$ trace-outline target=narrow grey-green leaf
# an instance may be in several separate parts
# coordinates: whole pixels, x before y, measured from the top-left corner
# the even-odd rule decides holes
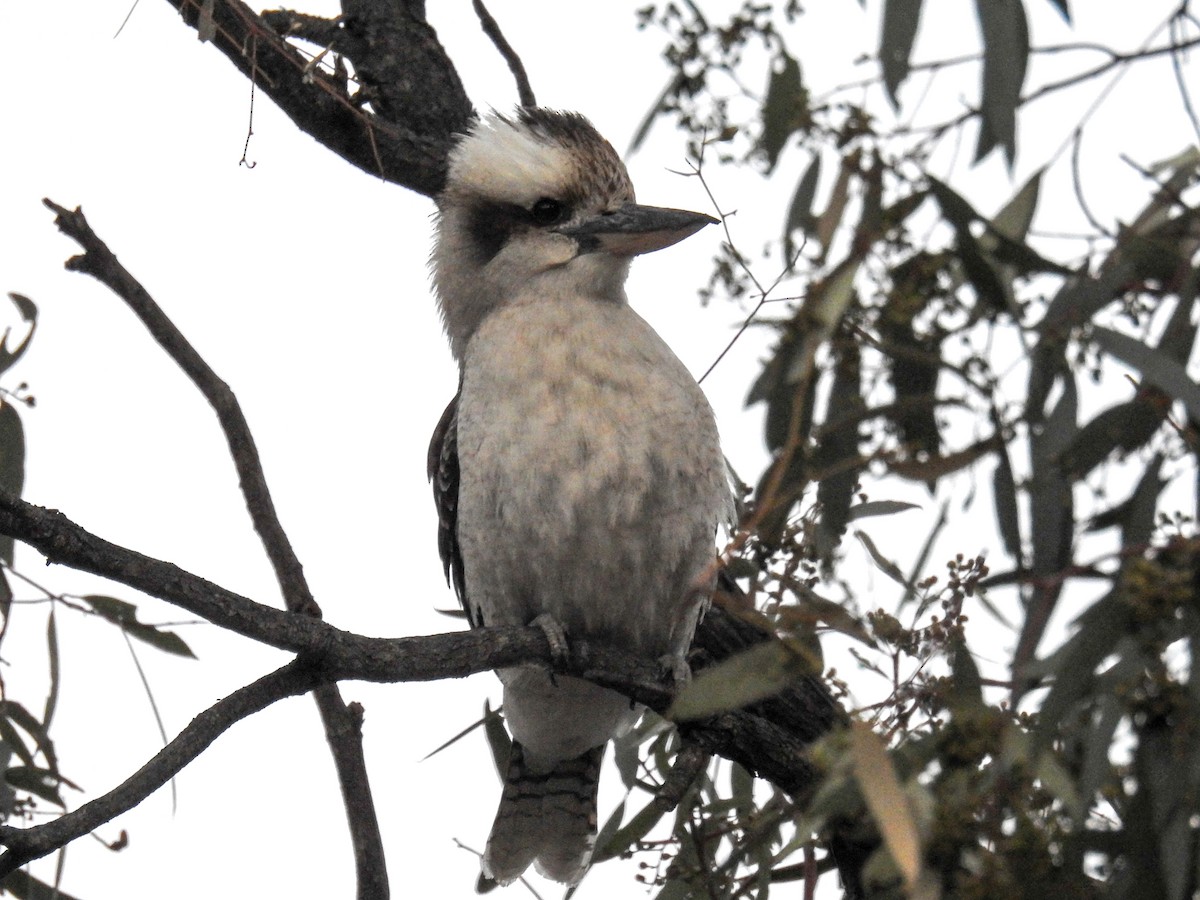
[[[1050,3],[1058,10],[1060,14],[1067,23],[1070,24],[1071,18],[1067,0],[1049,0]]]
[[[817,152],[807,167],[798,184],[790,203],[784,232],[784,239],[787,243],[796,229],[801,229],[807,234],[813,231],[815,221],[812,208],[821,170],[821,156]]]
[[[18,309],[24,321],[30,324],[30,329],[15,348],[10,350],[8,346],[8,331],[0,341],[0,373],[8,370],[24,355],[32,340],[37,324],[37,307],[27,296],[11,292],[7,295]]]
[[[803,675],[812,674],[814,668],[807,655],[778,640],[771,640],[750,648],[698,673],[680,692],[665,715],[672,720],[681,721],[702,718],[742,707],[777,694]]]
[[[12,872],[0,882],[0,889],[20,900],[78,900],[75,896],[67,893],[56,886],[52,886],[30,875],[23,870],[17,870]]]
[[[81,598],[101,617],[119,626],[129,635],[160,650],[176,655],[195,658],[195,655],[183,639],[173,632],[164,630],[138,620],[136,606],[126,601],[103,595],[86,595]]]
[[[957,706],[967,705],[979,707],[983,704],[982,681],[978,668],[972,655],[964,640],[959,639],[952,643],[951,670],[953,676],[954,700]]]
[[[631,155],[641,147],[655,122],[664,111],[664,103],[667,97],[677,90],[682,76],[676,73],[670,80],[657,97],[639,124],[631,140],[627,155]]]
[[[619,855],[637,841],[642,839],[664,815],[655,797],[626,824],[615,832],[604,845],[597,843],[593,862],[601,862]]]
[[[1078,631],[1049,658],[1028,667],[1027,672],[1041,677],[1052,676],[1053,683],[1041,706],[1036,736],[1042,746],[1054,738],[1058,727],[1068,712],[1084,695],[1094,680],[1095,669],[1112,651],[1131,628],[1130,607],[1113,591],[1097,602],[1080,617]]]
[[[57,772],[58,766],[57,759],[53,744],[42,722],[37,719],[31,712],[18,702],[13,700],[7,700],[0,703],[0,714],[21,728],[33,738],[38,748],[45,758],[50,769]]]
[[[606,847],[613,839],[621,825],[626,806],[626,799],[622,799],[599,830],[595,840],[595,847]]]
[[[512,743],[500,714],[498,710],[492,710],[489,703],[485,700],[483,719],[485,734],[498,775],[502,785],[506,782],[511,753]]]
[[[8,769],[4,774],[5,779],[10,786],[16,789],[24,791],[61,807],[66,807],[59,791],[61,780],[51,771],[35,766],[16,766]]]
[[[1100,326],[1094,326],[1094,338],[1097,344],[1109,353],[1139,371],[1145,379],[1184,404],[1191,418],[1200,420],[1200,387],[1189,376],[1185,367],[1169,355],[1128,336]]]
[[[52,604],[47,622],[47,649],[49,672],[49,685],[42,723],[44,727],[48,732],[56,710],[59,691],[59,683],[60,665],[55,606]]]
[[[1045,168],[1036,171],[1006,205],[992,218],[991,225],[995,231],[1013,241],[1024,243],[1036,209],[1040,191],[1040,184]],[[995,236],[989,234],[980,239],[985,250],[994,251]]]
[[[975,0],[984,48],[984,60],[981,90],[981,118],[979,135],[974,161],[979,162],[997,145],[1004,149],[1010,170],[1014,162],[1016,150],[1016,113],[1025,76],[1029,52],[1028,24],[1022,0]]]
[[[1197,335],[1197,326],[1192,324],[1191,316],[1200,282],[1200,269],[1193,269],[1179,293],[1178,301],[1158,343],[1157,347],[1160,353],[1177,362],[1186,365],[1191,355]]]
[[[772,68],[766,96],[761,112],[763,125],[759,146],[766,156],[769,172],[773,170],[786,143],[807,115],[807,97],[803,86],[799,62],[782,50]]]
[[[1074,481],[1083,478],[1102,462],[1115,450],[1127,454],[1144,446],[1158,430],[1166,415],[1165,404],[1140,394],[1137,398],[1106,409],[1084,426],[1059,456],[1058,464],[1063,474]]]
[[[864,518],[879,516],[886,516],[914,509],[921,509],[920,505],[904,501],[884,500],[877,501],[866,501],[850,507],[848,514],[848,520],[853,521]]]
[[[1020,533],[1019,516],[1014,476],[1006,447],[1002,446],[997,449],[997,465],[993,473],[992,483],[995,509],[998,527],[1007,552],[1017,561],[1019,567],[1023,567],[1023,550]]]
[[[19,497],[23,488],[25,467],[26,446],[23,425],[14,405],[10,402],[0,402],[0,491],[15,497]],[[13,537],[0,535],[0,559],[9,566],[13,564],[15,548]]]
[[[894,110],[899,111],[898,88],[908,76],[911,54],[919,23],[922,0],[885,0],[883,14],[879,55],[887,96]]]
[[[907,587],[907,583],[903,573],[894,562],[888,559],[880,552],[871,538],[862,531],[856,530],[854,534],[866,550],[871,559],[879,570],[901,586]]]

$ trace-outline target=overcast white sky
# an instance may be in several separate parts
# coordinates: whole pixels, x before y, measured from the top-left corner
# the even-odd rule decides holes
[[[353,169],[301,133],[260,94],[248,156],[256,168],[239,167],[248,116],[249,85],[214,48],[200,44],[165,2],[143,0],[116,39],[131,0],[91,0],[85,3],[7,3],[0,10],[9,74],[0,93],[0,112],[9,126],[0,185],[0,289],[26,293],[40,308],[33,349],[4,382],[28,381],[39,405],[22,413],[28,436],[27,500],[57,509],[106,538],[164,559],[260,601],[276,602],[272,577],[248,522],[215,418],[121,302],[98,284],[61,268],[75,246],[55,232],[40,197],[84,208],[92,225],[236,392],[254,430],[277,506],[329,622],[382,637],[437,632],[459,627],[433,610],[455,604],[442,579],[424,463],[427,438],[457,380],[427,288],[430,202]],[[284,701],[230,731],[178,779],[178,811],[164,789],[99,833],[108,841],[127,828],[131,845],[117,856],[86,840],[69,849],[63,888],[83,898],[351,896],[353,869],[335,780],[312,701]],[[396,896],[471,897],[478,863],[453,842],[482,847],[499,788],[483,740],[475,735],[425,763],[422,756],[474,719],[499,685],[487,673],[461,682],[405,686],[345,685],[344,695],[366,706],[366,748]],[[666,78],[658,32],[633,30],[633,4],[492,1],[491,9],[524,59],[541,103],[586,112],[621,150]],[[159,748],[156,727],[122,637],[108,626],[62,610],[62,697],[54,729],[63,771],[93,795],[110,789]],[[675,249],[637,261],[629,290],[636,306],[699,374],[726,343],[739,311],[721,303],[703,311],[694,298],[720,237],[713,227]],[[213,701],[283,662],[284,656],[197,624],[180,628],[201,661],[177,661],[147,649],[139,652],[171,735]],[[877,10],[843,2],[814,6],[787,40],[817,90],[856,75],[851,62],[874,47]],[[1173,153],[1190,141],[1163,65],[1147,88],[1128,78],[1102,131],[1143,164]],[[509,108],[517,98],[507,71],[477,27],[468,0],[443,0],[429,10],[478,107]],[[995,158],[964,181],[983,209],[992,211],[1063,141],[1086,102],[1078,99],[1032,111],[1014,182]],[[764,338],[752,336],[706,381],[734,464],[752,475],[762,463],[757,415],[740,411],[746,385]],[[775,233],[804,159],[793,153],[770,184],[711,172],[714,188],[750,249]],[[683,141],[664,124],[630,166],[643,202],[712,211],[699,184],[666,171],[683,167]],[[3,649],[8,694],[40,710],[46,691],[41,659],[46,607],[19,607]],[[142,603],[130,590],[41,565],[35,553],[19,550],[18,566],[57,591],[106,592]],[[638,896],[628,868],[590,875],[576,897]],[[1131,172],[1110,165],[1111,214],[1130,213],[1144,186]],[[928,16],[951,34],[974,26],[967,5],[930,0]],[[1035,40],[1045,44],[1072,38],[1043,2],[1033,2]],[[1078,36],[1137,46],[1117,23],[1083,20]],[[937,510],[914,489],[898,488],[889,498],[923,500],[907,527],[924,534]],[[147,599],[143,619],[175,622],[186,616]],[[620,794],[614,772],[602,790],[602,817]],[[305,11],[333,14],[335,2],[308,0]],[[1173,123],[1148,127],[1157,104]],[[974,96],[972,78],[957,93]]]

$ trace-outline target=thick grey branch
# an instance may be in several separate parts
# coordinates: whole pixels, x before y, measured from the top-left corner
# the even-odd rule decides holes
[[[374,7],[394,7],[393,22],[410,27],[416,37],[405,45],[407,71],[420,74],[420,86],[412,99],[440,109],[458,111],[438,121],[394,119],[364,110],[350,95],[345,84],[315,66],[240,0],[216,0],[210,5],[194,0],[168,0],[189,27],[196,28],[209,9],[212,17],[204,19],[204,32],[212,34],[211,43],[304,131],[344,159],[367,172],[431,197],[436,195],[444,182],[446,159],[455,132],[465,129],[471,108],[455,71],[427,25],[413,16],[406,3],[374,3]],[[373,61],[364,57],[368,70]]]

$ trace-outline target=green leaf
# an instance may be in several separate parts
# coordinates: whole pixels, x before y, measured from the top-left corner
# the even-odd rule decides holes
[[[1043,168],[1036,171],[1006,205],[992,218],[991,225],[995,232],[1017,243],[1024,243],[1036,209],[1040,191],[1040,183],[1045,170]],[[998,242],[993,234],[987,234],[980,240],[986,250],[993,251]]]
[[[1039,677],[1052,676],[1053,683],[1041,706],[1035,735],[1040,745],[1045,746],[1053,739],[1058,728],[1070,709],[1083,698],[1094,681],[1097,666],[1113,652],[1118,643],[1131,629],[1130,609],[1115,592],[1111,592],[1088,609],[1080,619],[1079,628],[1072,638],[1049,657],[1027,667],[1026,674]]]
[[[65,804],[59,792],[59,786],[65,781],[59,775],[47,769],[27,765],[9,768],[4,774],[5,779],[11,787],[21,790],[61,807],[65,808]]]
[[[901,501],[881,500],[863,502],[851,507],[848,512],[849,522],[864,518],[879,516],[886,516],[914,509],[921,509],[919,504]]]
[[[1058,464],[1064,474],[1073,481],[1084,478],[1115,449],[1127,454],[1145,445],[1159,429],[1168,412],[1167,406],[1154,398],[1139,395],[1136,399],[1106,409],[1080,430],[1072,441],[1059,455]]]
[[[642,838],[660,821],[664,814],[659,806],[656,797],[644,807],[625,825],[616,831],[604,845],[597,843],[592,863],[604,861],[618,856]]]
[[[735,807],[743,818],[752,813],[755,807],[753,792],[755,778],[744,766],[736,762],[731,762],[730,775],[730,793]]]
[[[20,497],[24,481],[26,449],[23,426],[19,415],[14,405],[10,402],[0,402],[0,491],[15,497]],[[12,566],[14,558],[14,539],[9,535],[0,536],[0,557],[8,566]]]
[[[790,245],[791,237],[795,230],[801,229],[806,233],[811,233],[815,225],[815,219],[812,208],[821,170],[821,157],[819,153],[814,155],[801,178],[793,195],[787,215],[784,234],[784,242]]]
[[[183,639],[173,632],[162,630],[155,626],[138,621],[136,608],[134,604],[108,596],[98,595],[86,595],[81,598],[102,618],[119,626],[128,635],[167,653],[180,656],[195,658],[194,654]]]
[[[57,772],[58,768],[57,758],[53,744],[43,724],[19,702],[10,700],[0,702],[0,716],[5,721],[10,721],[21,728],[33,738],[38,749],[43,755],[52,771]],[[32,760],[25,760],[27,764],[32,764]]]
[[[485,700],[483,720],[485,734],[501,784],[506,783],[512,747],[512,741],[508,734],[499,710],[492,710],[488,701]]]
[[[42,720],[44,728],[48,731],[56,709],[59,690],[60,665],[55,606],[52,604],[47,622],[47,652],[50,682]]]
[[[816,220],[814,228],[815,235],[820,247],[819,263],[823,264],[833,239],[834,234],[844,215],[849,196],[850,181],[855,169],[849,158],[843,158],[826,208]],[[876,197],[875,191],[868,191],[864,201],[863,218],[871,214],[869,200]],[[860,246],[867,246],[875,240],[875,235],[861,242]],[[877,220],[881,218],[882,213],[876,209],[875,214]]]
[[[17,756],[25,765],[30,766],[34,765],[34,757],[24,739],[7,716],[0,716],[0,743]]]
[[[981,91],[981,123],[974,161],[979,162],[997,145],[1004,149],[1010,170],[1014,163],[1016,150],[1016,113],[1028,63],[1029,47],[1028,21],[1021,0],[975,0],[984,48],[984,60]]]
[[[1002,446],[996,450],[997,461],[992,480],[994,503],[998,527],[1007,552],[1022,568],[1024,555],[1020,532],[1019,516],[1014,475],[1006,448]]]
[[[889,853],[909,888],[914,887],[919,879],[923,864],[920,835],[913,811],[882,739],[863,723],[854,721],[850,731],[850,750],[855,775],[867,806],[881,833]]]
[[[477,720],[448,739],[421,758],[421,763],[437,755],[471,733],[485,724],[487,718],[482,718]]]
[[[885,0],[879,54],[887,96],[894,110],[898,111],[900,106],[897,94],[898,88],[908,76],[911,53],[918,28],[922,4],[922,0]]]
[[[874,542],[868,535],[861,531],[856,530],[854,534],[866,550],[872,561],[881,572],[901,586],[907,587],[908,583],[903,573],[895,563],[888,559],[879,551]]]
[[[982,680],[977,665],[965,641],[958,639],[952,643],[951,668],[953,679],[955,702],[960,705],[983,706]]]
[[[791,135],[801,127],[801,123],[807,118],[807,92],[803,86],[799,63],[785,51],[781,51],[773,66],[762,111],[763,129],[758,148],[765,154],[768,165],[768,173],[774,169],[781,153]]]
[[[24,321],[30,324],[30,329],[15,349],[9,351],[8,344],[9,331],[6,331],[0,342],[0,373],[7,371],[23,356],[31,343],[37,322],[37,307],[30,299],[21,294],[9,292],[8,297],[17,307]]]
[[[716,665],[702,670],[680,692],[665,715],[671,720],[682,721],[703,718],[748,705],[775,695],[804,675],[811,675],[814,668],[807,654],[783,640],[770,640],[736,654]]]
[[[595,840],[595,846],[600,847],[608,846],[620,828],[626,806],[626,799],[622,799],[600,829]]]
[[[1200,387],[1188,374],[1185,366],[1170,355],[1128,336],[1100,326],[1094,326],[1094,341],[1110,354],[1126,363],[1141,373],[1145,381],[1149,382],[1184,404],[1190,417],[1200,420]]]
[[[23,870],[16,870],[7,875],[0,883],[0,890],[10,894],[20,900],[76,900],[78,899],[55,886],[49,885],[30,875]]]
[[[803,309],[809,321],[817,323],[824,328],[826,332],[831,331],[840,321],[854,296],[853,289],[855,278],[863,259],[857,252],[841,262],[820,282],[812,287],[805,302]]]
[[[823,623],[826,627],[855,639],[871,647],[876,647],[875,643],[868,632],[855,616],[848,612],[842,604],[820,596],[806,586],[802,586],[797,592],[797,601],[794,615],[791,609],[785,610],[785,621],[790,622],[796,618],[810,627]],[[818,647],[811,652],[818,653]]]
[[[631,155],[641,147],[658,117],[665,112],[665,101],[673,93],[678,90],[683,76],[678,72],[671,79],[657,97],[639,124],[631,140],[627,155]]]
[[[1070,12],[1068,6],[1068,0],[1049,0],[1050,3],[1057,9],[1064,20],[1070,25],[1071,19]]]

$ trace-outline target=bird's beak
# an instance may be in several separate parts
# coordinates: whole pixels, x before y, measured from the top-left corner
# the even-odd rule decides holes
[[[718,220],[705,214],[688,211],[647,206],[628,203],[614,211],[602,213],[571,225],[556,229],[561,233],[578,239],[582,253],[602,251],[621,256],[633,256],[665,248],[685,239],[709,224],[716,224]]]

